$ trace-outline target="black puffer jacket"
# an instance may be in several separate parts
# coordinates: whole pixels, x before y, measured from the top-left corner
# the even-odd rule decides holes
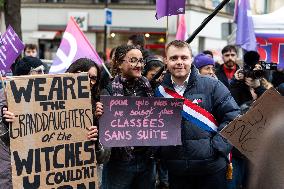
[[[183,118],[181,123],[182,131],[182,146],[175,146],[161,147],[160,155],[166,161],[169,171],[175,174],[193,174],[200,175],[211,174],[220,170],[226,166],[226,162],[227,156],[231,149],[231,145],[219,134],[211,133],[201,129],[193,123]],[[216,119],[219,124],[218,131],[219,131],[240,114],[238,106],[225,85],[221,81],[211,78],[199,75],[196,68],[192,66],[188,84],[183,96],[188,99],[193,101],[195,99],[202,99],[202,102],[198,105],[210,112]],[[170,75],[166,75],[162,86],[174,90]]]

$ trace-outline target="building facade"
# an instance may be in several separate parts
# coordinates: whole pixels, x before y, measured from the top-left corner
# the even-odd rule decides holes
[[[39,45],[40,53],[40,58],[51,59],[54,57],[59,45],[70,16],[75,17],[82,26],[84,32],[89,40],[94,46],[98,52],[102,52],[104,44],[105,6],[104,0],[22,0],[22,9],[21,7],[23,40],[26,43],[35,43]],[[155,19],[155,0],[109,0],[108,8],[112,10],[112,25],[110,26],[108,34],[107,55],[113,47],[127,42],[128,37],[132,34],[139,33],[144,34],[146,39],[146,47],[158,54],[163,54],[166,41],[166,34],[168,31],[168,41],[174,40],[177,29],[177,16],[171,16],[168,20],[168,29],[167,26],[167,18]],[[232,22],[232,18],[234,6],[234,2],[230,2],[219,14],[212,19],[209,23],[197,36],[193,41],[191,45],[195,54],[205,49],[210,49],[217,52],[227,44],[228,27],[221,27],[228,23]],[[191,34],[214,9],[220,2],[220,0],[187,0],[186,9],[186,21],[188,33]]]
[[[251,7],[253,14],[267,14],[277,10],[278,9],[284,6],[284,1],[282,0],[250,0]]]

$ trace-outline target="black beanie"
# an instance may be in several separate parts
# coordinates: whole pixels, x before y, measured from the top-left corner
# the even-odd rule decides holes
[[[29,56],[23,58],[15,65],[15,69],[14,74],[16,76],[24,75],[28,75],[32,69],[36,68],[42,65],[44,65],[45,66],[43,62],[38,58]]]

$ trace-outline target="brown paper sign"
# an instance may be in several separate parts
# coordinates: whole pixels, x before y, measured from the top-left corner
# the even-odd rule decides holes
[[[275,118],[282,114],[284,110],[284,98],[274,89],[270,89],[265,92],[258,100],[254,102],[252,106],[247,113],[237,118],[233,121],[221,131],[221,135],[229,140],[234,147],[235,147],[242,153],[251,160],[254,161],[256,157],[256,153],[262,146],[261,144],[266,141],[262,136],[266,133],[273,129],[275,125],[274,122]]]
[[[85,72],[80,74],[41,75],[33,76],[17,77],[7,80],[7,88],[8,106],[9,110],[15,114],[16,118],[10,129],[10,140],[13,188],[18,189],[42,188],[46,189],[57,188],[97,188],[97,176],[94,145],[87,138],[87,128],[91,126],[93,117],[92,112],[90,96],[90,80]]]

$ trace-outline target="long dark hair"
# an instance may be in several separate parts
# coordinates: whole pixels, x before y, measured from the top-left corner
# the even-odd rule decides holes
[[[99,101],[100,89],[101,72],[100,68],[93,60],[86,58],[80,58],[70,65],[66,72],[70,73],[87,72],[93,67],[95,67],[97,70],[97,80],[95,84],[92,88],[91,90],[92,98],[95,102]]]

